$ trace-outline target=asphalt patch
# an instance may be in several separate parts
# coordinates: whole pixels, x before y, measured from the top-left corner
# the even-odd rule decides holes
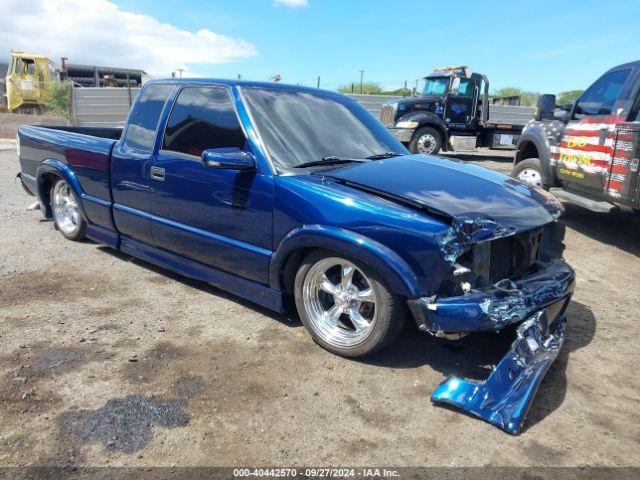
[[[84,443],[99,441],[109,450],[131,453],[138,451],[148,444],[152,437],[154,426],[169,428],[181,427],[187,425],[189,417],[182,408],[186,405],[186,400],[156,400],[150,397],[142,395],[130,395],[124,398],[110,400],[102,407],[96,410],[71,411],[65,412],[58,418],[58,424],[63,435],[68,435],[77,442]]]

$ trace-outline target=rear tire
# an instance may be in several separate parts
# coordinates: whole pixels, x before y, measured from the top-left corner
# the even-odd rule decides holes
[[[413,136],[409,145],[409,150],[413,153],[432,155],[438,154],[442,146],[442,136],[436,129],[429,127],[424,127],[417,130]]]
[[[402,297],[393,293],[381,275],[369,267],[353,259],[327,251],[316,251],[311,253],[304,259],[297,272],[294,287],[296,307],[302,321],[316,343],[330,352],[347,357],[362,357],[373,353],[387,346],[397,337],[403,326],[406,314]]]
[[[543,188],[541,170],[541,164],[539,158],[528,158],[517,163],[512,169],[511,176],[525,183],[542,188]]]
[[[87,226],[87,223],[83,217],[80,208],[79,200],[72,187],[65,181],[59,178],[50,190],[50,204],[56,229],[66,238],[70,240],[76,241],[84,239]]]

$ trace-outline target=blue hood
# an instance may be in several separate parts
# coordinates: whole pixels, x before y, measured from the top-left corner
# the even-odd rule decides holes
[[[354,164],[315,173],[334,181],[406,204],[458,223],[481,222],[492,224],[500,231],[500,235],[521,232],[547,224],[555,220],[562,211],[562,207],[550,194],[522,183],[508,176],[475,165],[424,155],[408,155],[387,159]]]

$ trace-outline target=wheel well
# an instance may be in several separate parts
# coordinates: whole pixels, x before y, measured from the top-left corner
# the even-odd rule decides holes
[[[50,202],[50,192],[56,182],[60,177],[54,173],[48,172],[43,174],[40,178],[40,182],[42,186],[39,190],[43,195],[39,195],[41,203],[44,207],[44,213],[47,218],[52,218],[52,212]]]
[[[294,292],[294,286],[296,274],[302,261],[311,251],[316,250],[315,248],[301,248],[291,252],[285,261],[284,266],[281,271],[281,279],[280,283],[285,293],[291,296]]]
[[[430,128],[437,131],[440,134],[441,138],[442,144],[444,144],[446,139],[446,133],[439,125],[435,124],[424,124],[419,126],[416,130],[414,134],[414,136],[421,130],[424,128]]]
[[[522,144],[518,149],[515,156],[514,165],[528,158],[539,158],[539,154],[537,148],[533,142],[527,141]]]

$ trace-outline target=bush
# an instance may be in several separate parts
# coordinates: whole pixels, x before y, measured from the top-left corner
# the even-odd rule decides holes
[[[50,86],[46,96],[45,105],[48,111],[52,114],[58,116],[71,117],[71,83],[67,81],[62,82],[55,82]]]

